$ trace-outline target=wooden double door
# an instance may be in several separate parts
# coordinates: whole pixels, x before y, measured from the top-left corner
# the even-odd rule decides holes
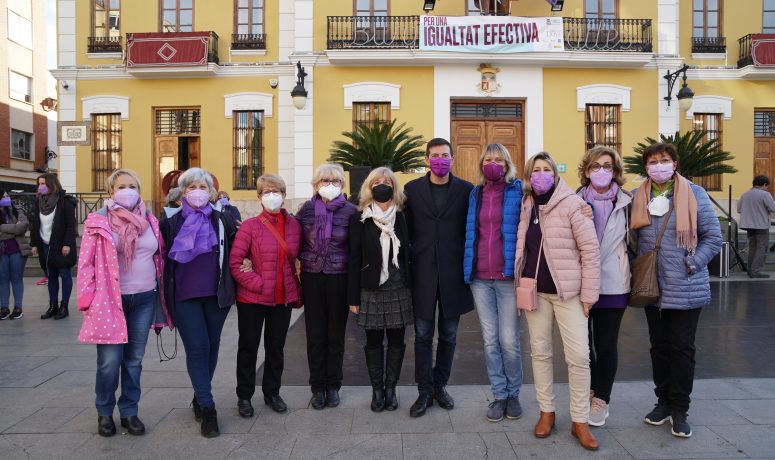
[[[770,178],[771,184],[769,188],[770,193],[775,197],[775,188],[773,188],[772,183],[775,177],[775,136],[758,136],[754,138],[754,176],[764,175]]]
[[[524,151],[524,100],[512,99],[470,99],[456,100],[451,101],[451,141],[455,154],[452,171],[457,176],[476,184],[480,181],[479,160],[486,145],[493,143],[503,144],[509,152],[512,160],[517,167],[519,178],[522,174],[525,160]]]

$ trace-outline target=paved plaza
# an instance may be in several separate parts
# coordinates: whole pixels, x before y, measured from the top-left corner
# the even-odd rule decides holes
[[[219,366],[213,383],[222,436],[212,440],[201,437],[190,407],[192,391],[185,367],[185,355],[179,340],[177,359],[160,364],[154,333],[149,339],[144,365],[140,416],[149,431],[144,437],[133,437],[122,431],[110,439],[96,435],[96,412],[94,408],[95,347],[77,344],[76,337],[82,319],[77,311],[60,321],[38,319],[46,302],[46,289],[26,278],[25,317],[18,321],[0,321],[0,459],[51,458],[96,459],[110,458],[131,459],[306,458],[389,459],[556,459],[775,458],[775,300],[775,282],[726,281],[713,283],[714,304],[703,312],[699,328],[697,376],[689,418],[695,432],[689,440],[671,437],[669,424],[656,428],[641,422],[654,403],[647,349],[647,335],[641,310],[629,309],[622,327],[620,377],[614,388],[610,416],[605,427],[592,429],[602,445],[598,452],[585,452],[571,436],[566,384],[557,384],[558,410],[557,432],[547,439],[535,439],[531,431],[539,413],[531,382],[529,353],[523,324],[523,360],[526,382],[520,395],[525,414],[521,420],[490,423],[483,418],[490,395],[483,363],[481,341],[475,314],[468,314],[462,324],[450,390],[457,407],[449,412],[434,406],[423,418],[411,419],[407,411],[416,396],[413,378],[412,336],[407,334],[408,351],[398,392],[401,406],[397,412],[372,413],[369,409],[370,388],[365,385],[361,331],[349,324],[344,383],[341,407],[316,411],[309,407],[302,312],[296,312],[286,348],[286,376],[281,393],[291,410],[277,415],[261,402],[260,389],[253,401],[257,415],[249,420],[238,417],[234,392],[237,333],[235,308],[230,314],[223,333]],[[167,330],[162,334],[168,355],[173,349],[174,335]],[[557,381],[566,381],[562,366],[558,365]]]

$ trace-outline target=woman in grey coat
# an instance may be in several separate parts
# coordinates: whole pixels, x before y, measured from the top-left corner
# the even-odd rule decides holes
[[[26,262],[32,250],[25,236],[28,226],[28,220],[24,213],[17,209],[13,204],[7,192],[0,190],[0,320],[13,319],[21,319],[23,315],[23,302],[24,286],[23,279]],[[14,296],[14,308],[11,313],[9,306],[11,289]]]
[[[695,359],[695,336],[701,308],[710,303],[709,273],[706,265],[720,250],[722,240],[719,222],[706,191],[677,173],[678,155],[675,146],[668,144],[656,143],[645,149],[642,158],[649,177],[634,193],[630,227],[638,237],[637,252],[639,256],[653,249],[664,219],[668,219],[658,256],[658,279],[661,296],[655,305],[645,307],[651,346],[650,350],[655,393],[658,399],[656,406],[645,418],[646,423],[659,426],[670,419],[674,436],[687,438],[693,433],[687,419],[694,377]]]

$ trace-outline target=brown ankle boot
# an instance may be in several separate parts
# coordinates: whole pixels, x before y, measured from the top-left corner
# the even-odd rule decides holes
[[[548,437],[551,433],[555,423],[555,412],[546,412],[540,411],[540,417],[534,428],[534,433],[535,437],[540,438],[544,438]]]
[[[598,442],[590,430],[588,423],[581,423],[573,422],[572,427],[571,434],[578,439],[581,446],[588,450],[598,450],[599,446]]]

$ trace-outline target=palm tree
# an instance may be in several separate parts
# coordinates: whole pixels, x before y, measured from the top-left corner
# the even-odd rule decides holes
[[[342,131],[342,135],[349,139],[348,141],[337,140],[333,142],[328,161],[339,163],[346,170],[356,166],[366,166],[372,168],[384,166],[389,168],[395,172],[401,172],[425,166],[424,158],[425,154],[423,147],[425,141],[421,135],[411,135],[413,128],[405,128],[405,122],[396,127],[397,119],[387,122],[377,122],[372,126],[362,124],[352,131]]]
[[[728,173],[736,173],[737,169],[733,166],[725,163],[734,159],[730,152],[721,150],[718,139],[707,139],[707,131],[689,131],[683,134],[679,132],[668,136],[661,134],[659,141],[648,137],[634,149],[635,155],[623,158],[626,173],[648,176],[642,160],[644,150],[650,145],[657,142],[672,144],[676,147],[678,154],[679,171],[684,177],[695,178]]]

